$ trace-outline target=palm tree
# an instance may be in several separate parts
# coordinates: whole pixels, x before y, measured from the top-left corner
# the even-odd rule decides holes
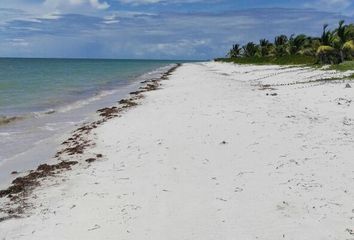
[[[303,45],[302,49],[300,50],[301,54],[309,56],[316,56],[316,52],[317,50],[321,45],[321,41],[319,37],[311,37],[309,35]]]
[[[288,37],[285,35],[281,35],[276,37],[275,38],[274,44],[277,46],[281,46],[286,45],[288,41]]]
[[[337,64],[341,62],[342,56],[341,58],[339,51],[335,48],[341,48],[336,40],[335,31],[333,31],[327,30],[328,26],[328,24],[324,24],[323,27],[323,31],[320,40],[321,45],[317,48],[316,54],[319,62],[323,64]]]
[[[346,33],[349,40],[354,40],[354,24],[349,24],[346,29]]]
[[[292,35],[289,40],[289,51],[291,55],[294,55],[299,53],[299,51],[305,47],[305,44],[308,39],[307,35],[301,34],[295,37]]]
[[[348,59],[354,59],[354,24],[346,25],[344,20],[342,20],[336,29],[332,31],[328,28],[328,24],[323,24],[322,35],[318,37],[305,36],[305,34],[295,35],[291,35],[289,39],[286,35],[275,36],[274,43],[270,42],[266,39],[261,39],[258,45],[252,42],[248,43],[242,47],[238,44],[234,44],[228,53],[229,58],[262,56],[280,57],[287,55],[300,55],[313,57],[317,57],[319,63],[328,64],[336,64]]]
[[[341,59],[341,63],[342,62],[344,61],[344,57],[343,48],[344,44],[347,42],[348,38],[347,36],[348,36],[346,29],[348,28],[346,27],[348,26],[344,25],[345,20],[341,20],[337,29],[336,28],[336,33],[338,37],[339,41],[339,51]]]
[[[345,20],[341,20],[339,23],[339,25],[336,31],[337,35],[339,38],[341,43],[344,44],[347,40],[347,33],[346,28],[347,30],[347,25],[344,25]]]
[[[260,53],[262,57],[268,56],[270,52],[270,48],[271,44],[268,40],[264,39],[261,39],[260,42]]]
[[[243,55],[246,57],[253,57],[257,54],[258,50],[258,49],[257,45],[252,42],[247,43],[244,47],[243,45]]]
[[[274,42],[275,46],[275,51],[277,56],[283,56],[287,54],[287,49],[288,37],[285,35],[281,35],[276,37],[275,38]]]
[[[333,33],[329,30],[327,30],[328,26],[328,24],[324,24],[323,27],[323,31],[322,35],[320,39],[322,45],[327,46],[332,46],[333,44]]]
[[[228,57],[232,58],[236,58],[240,56],[242,48],[241,48],[239,44],[234,44],[232,48],[229,50]]]

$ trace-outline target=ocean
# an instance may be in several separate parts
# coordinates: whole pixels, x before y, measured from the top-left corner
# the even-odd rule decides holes
[[[181,61],[139,60],[113,60],[91,59],[28,59],[0,58],[0,186],[8,184],[12,177],[10,173],[14,171],[22,172],[31,169],[44,162],[50,162],[62,140],[69,135],[71,131],[84,122],[90,121],[95,115],[96,110],[103,107],[112,105],[132,91],[138,88],[141,81],[158,77],[173,64],[183,62]]]

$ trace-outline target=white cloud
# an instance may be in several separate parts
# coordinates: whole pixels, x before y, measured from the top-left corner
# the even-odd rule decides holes
[[[16,38],[12,39],[7,39],[10,43],[11,46],[16,47],[27,47],[29,44],[29,42],[25,41],[27,40]]]
[[[188,3],[203,2],[203,0],[117,0],[120,2],[126,4],[139,5],[148,4],[165,3]],[[215,0],[216,3],[217,0]],[[204,1],[205,3],[205,0]]]
[[[135,5],[144,4],[150,4],[162,2],[162,0],[119,0],[119,2],[127,4],[137,4]]]
[[[102,10],[107,9],[111,6],[106,2],[101,2],[98,0],[91,0],[89,1],[91,5],[91,6],[97,9]]]
[[[351,6],[352,2],[352,0],[316,0],[315,2],[309,3],[304,4],[304,7],[310,8],[314,8],[327,11],[334,12],[346,10]]]
[[[53,12],[47,13],[39,17],[41,19],[49,19],[53,20],[56,19],[60,19],[61,17],[60,13],[59,11],[55,11]]]
[[[113,24],[118,23],[120,22],[115,14],[114,14],[107,16],[103,17],[103,21],[104,19],[103,23],[108,24]]]
[[[105,1],[95,0],[45,0],[43,4],[45,7],[57,9],[57,10],[62,9],[66,9],[66,10],[74,8],[89,7],[94,8],[92,9],[103,10],[107,9],[111,6]]]
[[[1,0],[0,11],[0,26],[12,21],[18,20],[35,22],[39,22],[44,19],[54,20],[62,18],[62,15],[69,14],[78,14],[96,16],[102,16],[107,11],[109,11],[110,6],[106,0],[43,0],[42,2],[38,2],[19,0]]]

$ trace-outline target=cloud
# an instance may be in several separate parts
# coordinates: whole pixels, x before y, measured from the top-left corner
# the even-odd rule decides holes
[[[45,0],[43,4],[46,7],[57,9],[68,9],[86,7],[88,6],[95,9],[102,10],[108,9],[110,6],[106,1],[94,0]]]
[[[160,3],[161,4],[168,4],[185,3],[183,4],[189,3],[208,2],[220,2],[220,0],[116,0],[119,2],[125,4],[139,5],[154,4]]]
[[[52,20],[61,18],[62,15],[69,14],[77,14],[97,16],[101,16],[108,10],[110,6],[107,2],[108,1],[100,0],[37,0],[26,1],[20,0],[1,0],[0,15],[0,27],[14,21],[23,21],[24,24],[28,24],[25,22],[40,22],[43,20]]]
[[[42,15],[39,17],[37,18],[42,19],[58,19],[62,16],[61,15],[59,11],[56,11],[48,13]]]
[[[107,16],[104,16],[103,19],[104,19],[103,23],[108,24],[112,24],[119,23],[119,21],[118,17],[114,14],[111,15]]]
[[[332,11],[338,12],[338,11],[346,13],[346,12],[351,11],[351,7],[353,3],[353,1],[351,0],[316,0],[316,1],[304,3],[304,7],[309,8],[313,8],[321,10],[329,11],[334,12]]]
[[[181,58],[182,55],[185,58],[192,58],[198,54],[198,48],[205,48],[203,49],[209,48],[208,45],[211,41],[208,39],[179,39],[174,42],[162,42],[155,44],[151,43],[138,47],[135,52],[135,56],[140,57],[144,57],[148,54],[153,54],[158,58]],[[203,54],[200,58],[207,58],[207,54]]]
[[[12,45],[14,47],[27,47],[29,44],[26,40],[22,39],[15,38],[13,39],[7,39],[11,46]]]
[[[250,41],[256,42],[261,38],[265,37],[271,40],[277,35],[283,33],[289,35],[293,33],[304,33],[312,35],[320,34],[324,22],[335,23],[344,16],[306,9],[253,9],[249,10],[232,11],[219,13],[151,13],[128,11],[108,11],[96,16],[84,14],[66,14],[55,12],[34,21],[24,19],[7,21],[0,29],[0,56],[57,57],[96,57],[119,58],[155,58],[176,59],[180,58],[197,59],[205,59],[220,56],[224,56],[229,47],[236,42],[243,43]],[[353,21],[353,18],[345,18],[349,21]],[[22,39],[12,41],[7,39]],[[23,47],[15,47],[16,44]]]
[[[91,0],[89,1],[91,5],[91,6],[97,9],[104,10],[102,9],[107,9],[111,6],[106,2],[101,2],[98,0]]]
[[[126,4],[134,4],[138,5],[143,4],[150,4],[159,3],[163,1],[161,0],[119,0],[119,2]]]
[[[304,33],[311,35],[320,35],[323,23],[330,23],[337,24],[338,20],[343,18],[352,23],[354,18],[332,13],[310,9],[268,8],[263,8],[247,10],[210,12],[196,12],[146,11],[147,6],[132,8],[128,10],[117,10],[110,1],[111,7],[104,10],[92,6],[89,0],[52,0],[49,6],[47,1],[44,9],[35,11],[34,5],[27,5],[26,9],[0,8],[0,56],[51,57],[83,57],[126,58],[207,59],[224,55],[232,44],[237,42],[242,44],[251,41],[257,42],[261,38],[267,38],[273,40],[275,35],[281,34]],[[101,4],[107,1],[96,1]],[[8,39],[22,39],[12,41]]]

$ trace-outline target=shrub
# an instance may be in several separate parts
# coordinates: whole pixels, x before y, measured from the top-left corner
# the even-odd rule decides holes
[[[314,56],[312,57],[316,56],[316,51],[312,48],[307,48],[303,49],[298,52],[298,54],[306,56]]]
[[[343,45],[343,49],[344,57],[345,59],[350,60],[354,59],[354,40],[350,40],[352,41],[348,41]]]
[[[317,51],[317,58],[319,63],[322,64],[337,64],[341,62],[341,58],[339,52],[334,48],[330,46],[327,46],[323,45],[319,47]]]

